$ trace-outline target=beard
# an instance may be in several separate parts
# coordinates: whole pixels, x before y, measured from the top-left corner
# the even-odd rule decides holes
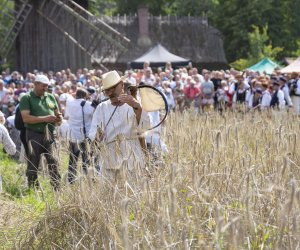
[[[113,105],[118,105],[119,104],[118,95],[114,94],[110,95],[109,96],[110,100]]]

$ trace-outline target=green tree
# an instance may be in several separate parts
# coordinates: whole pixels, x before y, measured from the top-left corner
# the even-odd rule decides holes
[[[262,27],[269,23],[267,19],[264,15],[265,12],[272,8],[272,0],[263,0],[265,1],[255,0],[251,1],[245,0],[219,0],[216,10],[215,14],[211,18],[212,24],[222,32],[224,36],[224,46],[226,53],[227,58],[229,62],[236,60],[238,58],[246,58],[248,53],[250,44],[249,45],[248,33],[252,31],[252,26],[254,25]]]
[[[299,38],[296,42],[297,46],[295,50],[291,53],[291,56],[298,57],[300,56],[300,40]]]
[[[189,15],[194,16],[200,16],[204,14],[213,15],[213,11],[214,12],[218,2],[218,0],[184,0],[186,1],[179,0],[175,0],[168,6],[169,8],[169,12],[170,14],[174,14],[180,16],[185,16]]]
[[[198,16],[204,13],[208,13],[213,11],[216,4],[219,0],[184,0],[186,1],[178,0],[115,0],[113,1],[116,5],[115,13],[126,14],[132,14],[136,13],[139,6],[146,6],[149,8],[149,12],[154,15],[166,15],[168,14],[173,15],[184,16],[191,15]],[[106,2],[103,0],[95,0],[99,2]]]
[[[247,57],[248,52],[250,48],[250,42],[247,35],[251,30],[253,25],[260,27],[268,26],[268,31],[269,39],[274,47],[280,47],[285,48],[277,55],[281,57],[291,55],[298,49],[297,41],[300,37],[300,17],[299,13],[300,5],[300,0],[255,0],[251,1],[239,0],[219,0],[215,15],[211,16],[211,23],[223,33],[224,37],[224,45],[227,57],[229,61]]]
[[[264,58],[267,57],[273,60],[276,60],[278,55],[284,49],[281,47],[273,47],[270,39],[268,33],[268,26],[266,26],[261,29],[260,30],[258,26],[254,26],[252,27],[253,31],[248,33],[249,47],[249,51],[246,58],[244,58],[237,60],[233,63],[232,62],[231,66],[241,70],[245,69]]]
[[[92,0],[90,4],[89,9],[93,14],[98,15],[106,15],[110,16],[117,12],[117,6],[116,1],[112,0]]]
[[[115,0],[117,8],[116,11],[121,14],[133,14],[137,13],[137,11],[138,7],[143,6],[149,7],[148,8],[150,13],[154,15],[163,15],[167,14],[167,11],[171,2],[171,0]]]

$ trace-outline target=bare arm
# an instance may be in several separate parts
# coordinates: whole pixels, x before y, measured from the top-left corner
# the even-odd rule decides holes
[[[137,124],[141,123],[140,122],[142,111],[141,105],[139,103],[134,107],[133,108],[134,111],[136,116]]]
[[[30,111],[28,110],[22,110],[21,113],[24,123],[32,124],[43,123],[52,123],[59,122],[58,118],[54,115],[42,116],[34,116],[30,115]]]

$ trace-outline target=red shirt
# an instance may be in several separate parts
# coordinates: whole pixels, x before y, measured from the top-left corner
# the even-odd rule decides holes
[[[196,95],[200,93],[200,90],[196,87],[186,86],[184,89],[185,96],[189,99],[193,100],[194,99]]]

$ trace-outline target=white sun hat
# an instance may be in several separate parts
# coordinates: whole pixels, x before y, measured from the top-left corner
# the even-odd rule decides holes
[[[35,76],[35,82],[37,82],[49,85],[50,83],[50,82],[47,76],[45,75],[39,74]]]
[[[110,71],[102,75],[102,90],[105,90],[110,88],[116,85],[120,82],[127,78],[125,77],[127,76],[120,77],[120,76],[117,71],[113,70],[115,71]]]

